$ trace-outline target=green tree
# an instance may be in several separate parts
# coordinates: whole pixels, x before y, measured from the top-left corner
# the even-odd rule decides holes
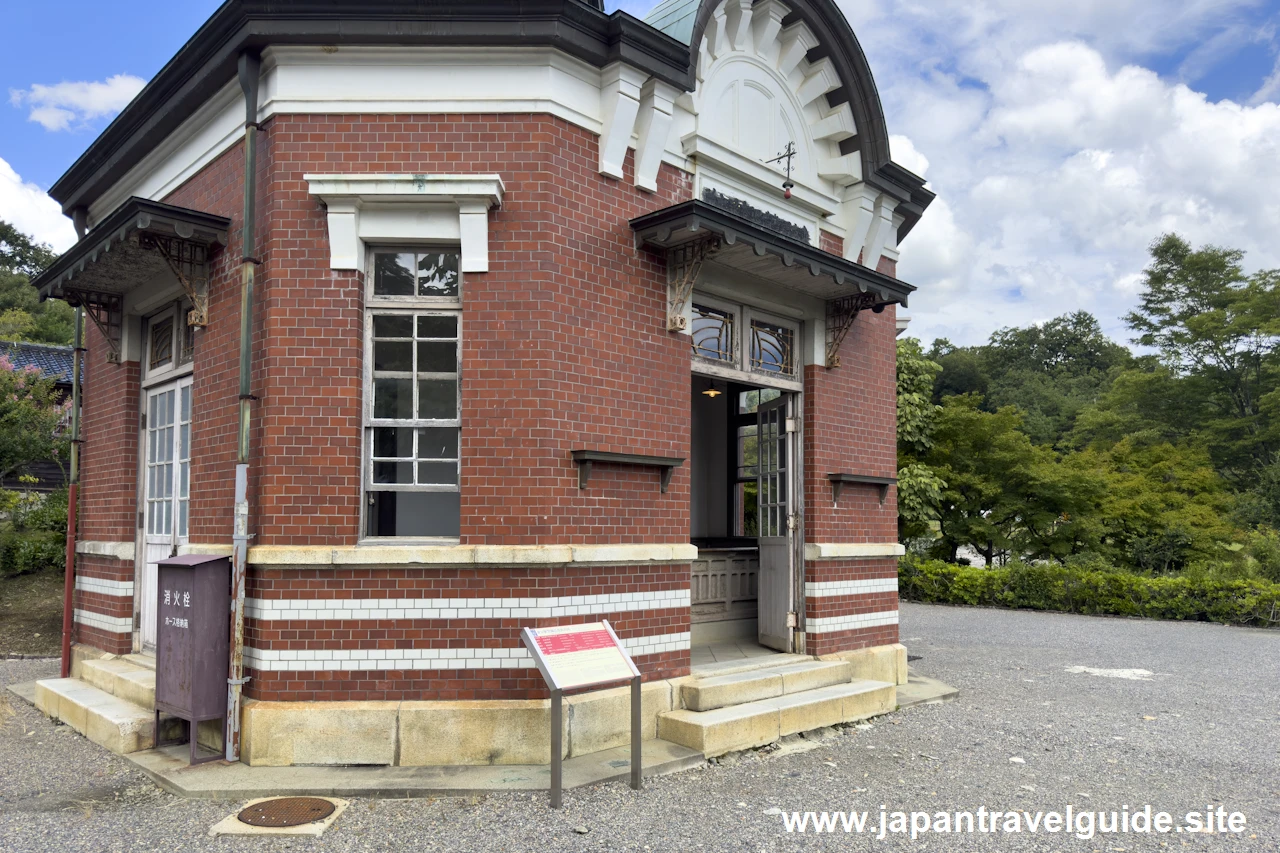
[[[897,342],[897,401],[898,477],[897,490],[900,540],[929,535],[931,523],[935,521],[945,483],[926,465],[919,461],[919,456],[927,452],[933,443],[933,433],[941,410],[932,400],[935,380],[942,367],[924,355],[919,340],[912,338],[900,338]]]
[[[1280,270],[1265,270],[1246,276],[1241,265],[1243,251],[1207,245],[1196,251],[1179,236],[1165,235],[1151,246],[1152,261],[1145,272],[1144,288],[1138,307],[1125,318],[1138,335],[1135,342],[1154,349],[1176,388],[1176,396],[1184,403],[1175,420],[1202,435],[1217,468],[1237,486],[1249,488],[1258,482],[1261,471],[1271,464],[1280,445],[1280,391],[1276,343],[1280,342]]]
[[[70,343],[74,332],[74,311],[66,303],[59,300],[40,301],[38,294],[28,281],[56,260],[56,254],[47,246],[36,242],[6,222],[0,219],[0,340],[25,341],[59,344]]]
[[[68,458],[69,436],[65,427],[70,403],[59,401],[54,379],[42,377],[36,368],[16,369],[7,355],[0,351],[0,479],[12,477],[29,463],[51,459],[60,462]]]
[[[993,413],[980,410],[976,395],[949,397],[944,402],[931,447],[922,460],[944,482],[938,514],[939,539],[934,549],[936,555],[954,562],[961,547],[970,546],[991,563],[1009,556],[1061,559],[1089,548],[1092,538],[1089,519],[1101,487],[1087,468],[1064,466],[1051,448],[1033,444],[1022,430],[1022,416],[1010,406]]]

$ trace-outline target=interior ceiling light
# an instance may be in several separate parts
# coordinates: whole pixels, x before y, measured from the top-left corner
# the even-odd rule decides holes
[[[716,397],[720,396],[723,392],[717,390],[714,386],[710,386],[705,390],[701,393],[704,395],[714,399]]]

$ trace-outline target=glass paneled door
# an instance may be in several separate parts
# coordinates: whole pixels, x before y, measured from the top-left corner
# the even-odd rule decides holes
[[[157,627],[157,561],[176,555],[179,546],[187,542],[188,536],[192,394],[191,380],[190,375],[171,384],[147,391],[144,446],[145,457],[144,484],[143,537],[145,558],[140,587],[141,644],[144,649],[155,649]]]
[[[761,644],[785,652],[792,651],[791,614],[793,607],[794,476],[794,438],[788,431],[788,416],[792,395],[784,393],[780,398],[760,405],[757,411],[758,437],[757,498],[759,563],[758,586],[758,639]]]

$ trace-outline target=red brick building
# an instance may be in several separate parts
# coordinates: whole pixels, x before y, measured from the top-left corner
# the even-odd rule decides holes
[[[833,0],[667,0],[643,21],[578,0],[274,3],[228,0],[52,189],[82,238],[37,284],[89,312],[75,614],[77,643],[104,653],[146,655],[156,643],[156,560],[182,553],[243,554],[243,721],[249,761],[308,764],[301,751],[282,756],[262,744],[286,701],[351,717],[395,703],[545,701],[546,689],[519,641],[520,628],[609,619],[650,683],[687,677],[701,646],[751,639],[779,651],[820,656],[897,644],[895,457],[895,312],[913,288],[894,277],[899,245],[932,198],[920,179],[890,161],[887,130],[867,61]],[[373,746],[342,761],[397,763]]]

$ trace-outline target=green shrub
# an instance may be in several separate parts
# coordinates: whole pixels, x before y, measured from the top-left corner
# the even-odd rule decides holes
[[[996,606],[1025,609],[1177,620],[1208,621],[1235,625],[1280,626],[1280,584],[1261,578],[1237,579],[1228,576],[1231,572],[1209,568],[1182,576],[1148,576],[1110,569],[1092,559],[1069,565],[1013,563],[1003,568],[968,567],[907,556],[899,564],[899,589],[902,599],[931,603]]]
[[[68,521],[68,492],[64,488],[45,495],[31,492],[21,493],[11,502],[10,519],[15,529],[22,531],[45,531],[65,534]]]
[[[34,531],[28,532],[6,529],[0,535],[0,578],[46,571],[62,571],[65,564],[65,534],[46,531]]]

